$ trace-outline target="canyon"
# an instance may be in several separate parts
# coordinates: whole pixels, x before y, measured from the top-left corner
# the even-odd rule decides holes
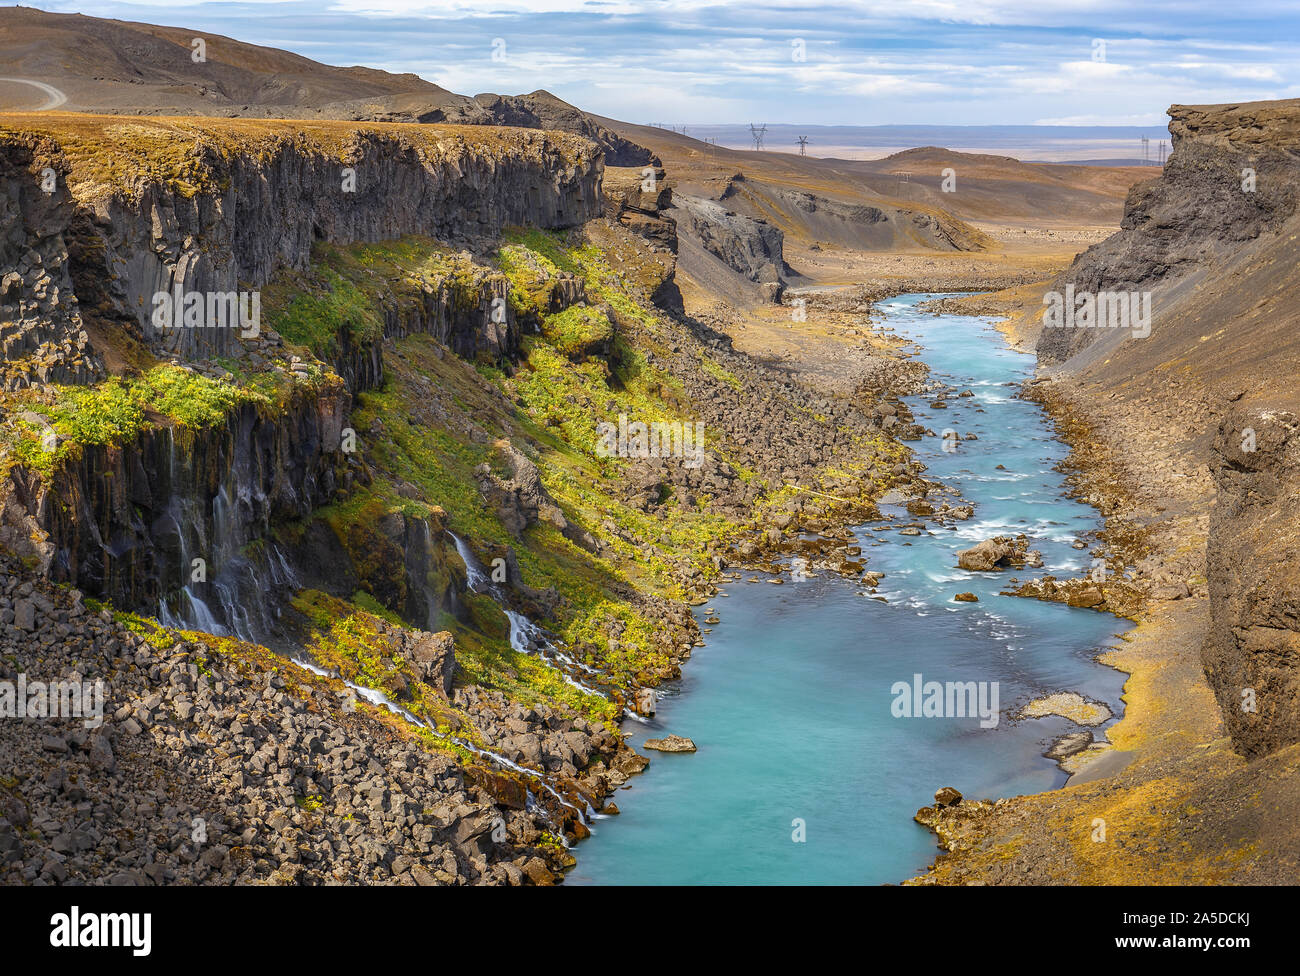
[[[212,60],[188,75],[190,31],[6,9],[0,42],[21,75],[40,73],[33,43],[98,51],[64,72],[62,111],[0,113],[0,679],[104,681],[102,726],[0,724],[0,881],[29,884],[556,884],[573,870],[592,831],[638,798],[617,793],[650,766],[700,758],[639,755],[628,743],[711,641],[713,604],[731,583],[791,580],[794,564],[876,596],[885,561],[855,530],[940,533],[977,514],[919,459],[951,397],[910,340],[887,323],[881,303],[923,292],[928,313],[990,320],[1039,367],[1017,395],[1042,409],[1071,453],[1061,461],[1070,492],[1105,522],[1074,545],[1106,574],[1020,579],[962,603],[1036,596],[1032,611],[1122,616],[1134,624],[1100,659],[1126,675],[1122,717],[1061,759],[1065,788],[985,800],[963,800],[961,783],[915,815],[940,841],[936,863],[910,883],[1292,883],[1300,873],[1289,811],[1300,798],[1295,549],[1296,166],[1300,100],[1170,108],[1173,151],[1164,168],[1056,166],[924,147],[867,163],[737,151],[583,112],[548,94],[459,96],[412,76],[321,65],[289,53],[212,37]],[[154,316],[157,295],[256,295],[258,330],[161,327]],[[1053,328],[1042,313],[1050,295],[1146,295],[1134,328]],[[690,449],[640,450],[632,430],[695,432]],[[987,730],[999,726],[997,683],[975,711]],[[126,50],[151,52],[143,78],[126,69]],[[1096,818],[1125,843],[1092,843]]]

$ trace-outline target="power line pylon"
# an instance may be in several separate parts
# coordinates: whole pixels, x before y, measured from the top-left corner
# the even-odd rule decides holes
[[[806,146],[810,138],[806,136],[797,136],[801,156],[806,156]]]
[[[760,127],[750,123],[752,137],[754,141],[754,147],[755,151],[761,151],[763,141],[766,131],[766,123]]]

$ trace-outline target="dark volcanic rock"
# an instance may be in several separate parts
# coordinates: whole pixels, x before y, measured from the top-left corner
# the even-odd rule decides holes
[[[160,349],[190,358],[228,354],[238,342],[238,330],[219,328],[155,328],[151,318],[157,293],[228,293],[265,284],[279,268],[305,268],[316,242],[348,243],[390,240],[410,233],[454,241],[490,237],[509,224],[559,228],[575,226],[600,214],[599,186],[603,165],[596,148],[582,140],[554,133],[519,133],[520,142],[503,148],[441,133],[435,147],[415,128],[410,139],[394,132],[359,130],[350,135],[340,157],[288,135],[259,150],[232,151],[201,141],[194,147],[192,164],[210,191],[190,196],[165,181],[149,182],[105,199],[78,201],[86,211],[77,229],[84,257],[74,270],[74,286]],[[355,171],[355,192],[342,192],[343,168]]]
[[[704,249],[753,282],[778,286],[772,299],[779,298],[779,287],[784,284],[784,276],[790,273],[783,256],[783,232],[775,226],[728,210],[714,201],[678,194],[675,201],[680,216],[678,229],[698,239]]]
[[[1240,409],[1223,419],[1210,461],[1217,492],[1207,547],[1208,586],[1211,604],[1211,624],[1201,652],[1207,678],[1216,696],[1236,749],[1251,758],[1300,741],[1300,575],[1296,568],[1294,527],[1300,520],[1300,420],[1287,412]],[[1253,450],[1243,450],[1243,442],[1251,447],[1246,431],[1254,432]]]
[[[0,386],[7,390],[48,383],[84,383],[102,376],[103,367],[87,339],[69,271],[69,255],[65,239],[75,206],[66,184],[67,167],[56,145],[47,138],[19,135],[0,139],[0,321],[5,322],[0,347]]]

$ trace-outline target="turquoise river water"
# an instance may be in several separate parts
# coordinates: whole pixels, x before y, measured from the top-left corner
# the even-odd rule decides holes
[[[646,724],[628,722],[629,741],[638,751],[646,738],[675,733],[693,738],[700,751],[683,756],[649,752],[651,767],[613,797],[623,813],[595,822],[593,837],[579,845],[567,884],[875,884],[900,881],[923,870],[938,851],[932,834],[911,819],[940,786],[954,786],[971,798],[1007,796],[1056,788],[1066,776],[1040,753],[1055,737],[1076,727],[1063,718],[1014,721],[1018,708],[1033,697],[1065,689],[1108,704],[1118,716],[1124,675],[1094,661],[1127,625],[1111,615],[997,594],[1016,572],[980,574],[957,570],[955,552],[995,534],[1024,532],[1043,555],[1045,566],[1018,576],[1086,569],[1090,557],[1070,544],[1099,525],[1095,510],[1063,496],[1064,481],[1054,467],[1067,453],[1037,405],[1014,397],[1018,384],[1033,373],[1034,357],[1013,351],[985,319],[921,314],[914,306],[931,296],[909,294],[880,304],[890,327],[917,344],[935,379],[975,393],[974,397],[948,397],[948,410],[931,409],[929,396],[907,398],[919,423],[941,433],[946,427],[979,436],[946,453],[938,436],[912,444],[931,478],[953,487],[975,508],[974,518],[913,537],[899,535],[898,526],[912,520],[900,506],[883,509],[895,518],[856,530],[870,569],[886,573],[873,601],[857,582],[823,574],[783,585],[730,581],[709,604],[721,617],[674,687],[663,689],[657,716]],[[923,681],[997,682],[1000,717],[996,727],[982,727],[979,717],[895,717],[893,685]],[[953,603],[954,593],[970,590],[979,603]]]

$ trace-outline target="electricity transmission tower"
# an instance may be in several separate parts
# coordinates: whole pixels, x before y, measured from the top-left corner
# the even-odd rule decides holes
[[[806,156],[806,146],[810,138],[806,136],[797,136],[801,156]]]
[[[1145,166],[1149,165],[1149,145],[1150,139],[1146,136],[1141,136],[1142,154],[1142,165]]]
[[[764,137],[766,130],[766,123],[760,127],[750,123],[752,137],[754,141],[754,147],[755,151],[761,151]]]
[[[1166,161],[1166,156],[1167,144],[1163,141],[1161,141],[1158,146],[1159,150],[1159,157],[1160,165],[1163,169]]]

